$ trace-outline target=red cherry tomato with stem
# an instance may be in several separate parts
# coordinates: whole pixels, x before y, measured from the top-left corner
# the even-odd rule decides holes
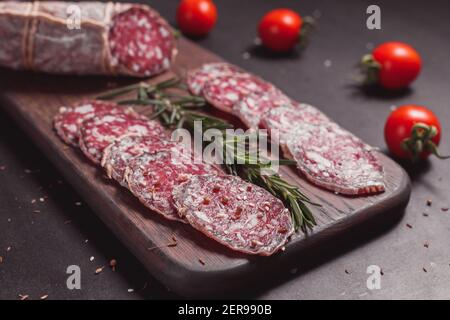
[[[415,49],[407,44],[399,42],[387,42],[375,48],[372,53],[363,57],[362,61],[362,65],[367,73],[367,77],[368,83],[377,83],[387,89],[396,90],[408,87],[417,77],[420,73],[422,64],[420,56]]]
[[[392,154],[399,158],[410,159],[415,160],[427,158],[431,153],[441,158],[447,158],[440,155],[437,148],[440,142],[441,136],[441,126],[438,118],[432,111],[422,106],[414,105],[405,105],[399,107],[390,114],[386,122],[384,132],[387,145]]]
[[[285,52],[293,49],[298,42],[300,38],[303,21],[299,14],[289,9],[275,9],[266,14],[259,23],[258,32],[263,45],[269,49],[278,52]]]
[[[183,33],[193,36],[204,36],[209,33],[214,26],[217,20],[217,10],[215,5],[212,0],[182,0],[178,5],[176,17],[178,26]]]

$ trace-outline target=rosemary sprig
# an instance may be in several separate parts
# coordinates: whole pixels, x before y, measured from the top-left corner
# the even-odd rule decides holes
[[[291,213],[296,231],[300,229],[305,233],[317,224],[308,205],[321,206],[312,201],[295,186],[286,181],[270,169],[274,163],[270,160],[262,157],[258,150],[255,154],[244,153],[243,155],[238,153],[236,146],[240,143],[248,144],[251,134],[226,136],[226,129],[231,129],[235,127],[227,121],[196,111],[206,106],[205,100],[199,97],[166,91],[170,89],[183,89],[183,86],[178,79],[174,78],[155,85],[151,85],[143,82],[110,91],[97,98],[105,100],[117,98],[134,92],[137,96],[133,99],[125,99],[117,102],[123,105],[151,105],[154,109],[153,118],[158,118],[164,126],[171,128],[185,127],[193,130],[195,121],[201,121],[203,131],[210,129],[216,129],[224,132],[225,139],[214,142],[223,144],[218,146],[223,152],[225,170],[230,174],[237,175],[247,181],[260,186],[282,201]],[[288,160],[278,160],[278,165],[293,165],[296,161]]]
[[[225,158],[223,162],[228,173],[239,176],[244,179],[265,189],[284,203],[291,213],[296,231],[300,229],[305,233],[317,224],[312,213],[307,204],[318,206],[320,205],[311,201],[308,197],[301,192],[298,187],[291,184],[286,181],[276,173],[270,170],[273,162],[261,156],[258,150],[255,155],[248,154],[240,155],[235,152],[236,148],[230,148],[230,145],[234,147],[239,143],[245,142],[249,141],[249,135],[239,135],[224,140],[222,147],[224,154],[224,158],[229,157],[233,159],[232,163],[228,163]],[[279,165],[291,165],[296,163],[295,161],[282,159],[277,161]]]

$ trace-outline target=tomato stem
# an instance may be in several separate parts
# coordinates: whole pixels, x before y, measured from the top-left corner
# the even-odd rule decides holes
[[[313,17],[309,16],[305,16],[304,18],[303,16],[303,21],[299,35],[299,45],[301,48],[305,48],[308,44],[309,43],[310,35],[313,29],[315,29],[317,24],[316,20]]]
[[[367,54],[362,57],[362,58],[360,62],[360,69],[362,73],[363,73],[365,77],[364,82],[365,85],[372,85],[378,83],[379,77],[379,71],[381,70],[381,66],[380,63],[375,60],[372,54]]]
[[[415,161],[419,160],[420,156],[423,152],[428,152],[433,154],[440,159],[449,159],[450,156],[443,156],[439,154],[437,145],[430,139],[434,138],[438,133],[437,127],[430,125],[432,126],[422,123],[415,123],[412,129],[411,136],[403,140],[401,146],[404,150],[412,154],[412,160]]]

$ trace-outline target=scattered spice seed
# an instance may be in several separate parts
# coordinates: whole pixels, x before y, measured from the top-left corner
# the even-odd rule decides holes
[[[423,266],[423,270],[426,274],[428,272],[427,269],[426,270]]]
[[[4,257],[0,256],[0,264],[3,263],[3,258]]]
[[[128,291],[128,293],[133,293],[134,291],[134,289],[130,288],[126,291]]]
[[[101,273],[103,271],[104,267],[103,265],[102,267],[100,267],[95,270],[95,274],[97,275]]]
[[[88,239],[87,239],[83,242],[87,244],[89,241]]]
[[[49,295],[47,294],[46,294],[42,296],[41,295],[40,300],[46,300],[47,299]]]
[[[42,211],[38,210],[33,210],[33,213],[40,213]]]
[[[407,227],[411,229],[413,228],[412,225],[411,226],[408,222],[406,225],[406,227]]]
[[[424,247],[427,248],[429,248],[429,244],[428,243],[424,243]]]
[[[112,269],[113,272],[115,272],[117,264],[117,260],[116,259],[112,259],[111,261],[110,259],[110,264],[109,264]]]
[[[383,276],[384,276],[384,272],[383,269],[380,269],[380,275]]]
[[[31,201],[31,205],[32,204],[36,203],[36,199],[32,199]]]
[[[205,265],[205,262],[201,259],[199,258],[198,260],[200,264]]]
[[[169,247],[176,247],[177,246],[177,242],[174,242],[167,245]]]
[[[424,212],[424,213],[421,214],[425,217],[428,217],[429,215],[429,214]]]
[[[44,202],[46,200],[42,197],[40,198],[39,199],[40,202]]]
[[[6,166],[2,165],[4,166],[0,166],[0,170],[3,171],[6,169]]]
[[[6,250],[7,252],[11,251],[12,247],[10,246],[8,246]]]
[[[350,274],[350,272],[346,269],[345,268],[345,273],[348,274]]]
[[[78,206],[82,206],[82,202],[75,202],[75,205]]]
[[[446,212],[450,209],[448,207],[444,207],[440,209],[444,212]]]
[[[90,262],[94,261],[95,257],[94,259],[94,256],[91,256],[90,258]]]
[[[20,294],[18,295],[20,299],[20,300],[24,301],[22,300],[27,300],[29,297],[29,295],[24,295]]]
[[[431,199],[427,199],[426,202],[427,206],[431,206],[432,204],[432,200]]]

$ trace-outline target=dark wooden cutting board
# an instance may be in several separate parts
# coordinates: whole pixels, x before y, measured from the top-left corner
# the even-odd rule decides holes
[[[145,208],[126,190],[106,178],[101,170],[90,163],[78,150],[68,147],[58,139],[52,128],[52,119],[60,106],[95,96],[114,86],[125,85],[137,80],[99,77],[66,77],[2,70],[0,77],[1,92],[0,105],[5,108],[84,198],[105,223],[141,261],[151,273],[174,291],[187,296],[198,296],[236,289],[250,281],[258,278],[288,261],[303,261],[308,258],[307,252],[319,248],[318,244],[335,239],[373,218],[400,213],[409,200],[410,188],[408,176],[401,167],[384,155],[380,155],[386,172],[386,192],[379,195],[358,198],[341,196],[318,188],[307,182],[290,168],[283,168],[280,173],[288,180],[299,185],[312,200],[321,204],[322,208],[312,208],[318,225],[306,238],[301,232],[294,237],[283,252],[270,257],[251,257],[235,253],[207,238],[188,226],[180,223],[167,221]],[[206,62],[221,61],[222,59],[186,40],[180,39],[180,55],[172,71],[150,81],[158,82],[176,74],[184,76],[187,70]],[[166,246],[173,242],[172,237],[176,237],[178,245],[174,247]]]

